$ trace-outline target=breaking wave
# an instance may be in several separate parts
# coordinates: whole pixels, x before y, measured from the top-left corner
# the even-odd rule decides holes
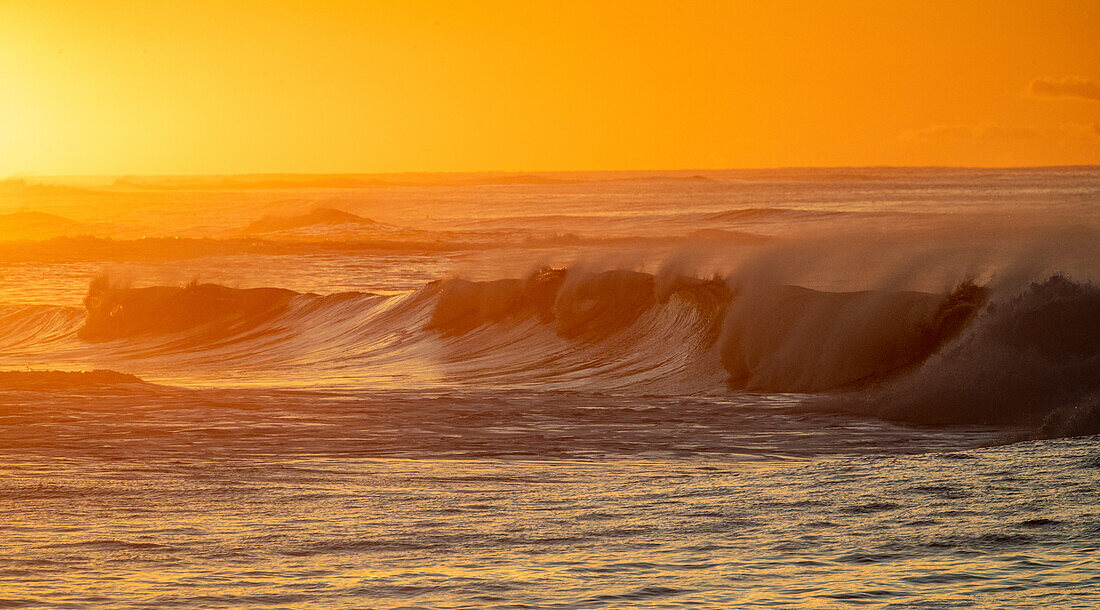
[[[1004,424],[1037,427],[1039,436],[1100,434],[1100,289],[1057,276],[1033,284],[1011,297],[988,304],[958,338],[944,347],[920,368],[894,382],[862,392],[824,400],[816,406],[879,416],[888,419],[923,424]]]
[[[97,278],[91,284],[84,302],[87,314],[77,336],[87,341],[102,341],[140,335],[157,335],[170,334],[202,327],[205,332],[199,339],[207,338],[212,334],[229,335],[240,332],[285,313],[289,301],[297,293],[287,290],[270,288],[234,289],[212,284],[193,284],[183,287],[114,288],[106,278]]]
[[[904,291],[828,292],[787,285],[744,287],[732,278],[662,277],[624,269],[597,273],[572,269],[542,268],[525,278],[488,281],[438,280],[412,293],[394,296],[348,293],[321,296],[274,288],[244,289],[197,283],[182,287],[124,288],[101,278],[91,282],[84,309],[31,307],[0,309],[0,364],[7,366],[66,364],[129,371],[155,381],[185,379],[298,387],[484,387],[664,394],[720,394],[739,391],[813,394],[805,408],[861,414],[920,424],[985,424],[1025,426],[1049,436],[1096,433],[1100,374],[1100,290],[1056,276],[1009,293],[967,283],[948,293]]]
[[[77,371],[52,371],[0,371],[0,390],[15,391],[37,391],[82,390],[126,387],[130,388],[144,384],[137,376],[109,370]]]

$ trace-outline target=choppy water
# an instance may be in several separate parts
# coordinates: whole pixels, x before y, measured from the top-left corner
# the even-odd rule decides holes
[[[1067,168],[1047,170],[854,170],[654,176],[559,176],[561,183],[398,185],[352,189],[111,186],[80,196],[0,202],[0,211],[32,209],[72,217],[68,224],[38,216],[3,217],[32,240],[0,243],[0,607],[269,607],[596,608],[696,606],[1097,607],[1100,530],[1100,294],[1100,170]],[[118,370],[72,375],[44,371]]]
[[[6,606],[402,607],[696,607],[736,606],[825,607],[871,603],[894,607],[1002,606],[1095,607],[1100,574],[1096,543],[1100,528],[1096,504],[1100,456],[1093,440],[1074,439],[948,452],[748,460],[733,456],[671,457],[650,454],[594,460],[406,459],[311,454],[141,460],[81,458],[4,460],[2,486],[4,552],[0,573]]]

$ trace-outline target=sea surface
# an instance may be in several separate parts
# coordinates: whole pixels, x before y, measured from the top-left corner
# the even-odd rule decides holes
[[[742,171],[86,179],[0,182],[0,608],[270,608],[1098,607],[1100,599],[1100,168],[968,169],[862,168]]]

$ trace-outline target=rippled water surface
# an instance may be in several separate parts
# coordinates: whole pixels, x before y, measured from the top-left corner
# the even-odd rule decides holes
[[[0,421],[6,431],[0,473],[0,590],[6,607],[164,606],[345,607],[654,607],[754,605],[829,607],[867,603],[899,607],[968,605],[1090,607],[1100,602],[1096,541],[1100,539],[1100,451],[1091,437],[993,446],[1005,431],[982,428],[917,429],[861,419],[798,413],[798,396],[678,399],[504,393],[461,397],[313,395],[191,391],[163,394],[151,391],[131,410],[132,397],[55,396],[50,408],[33,391],[10,396]]]
[[[830,607],[867,602],[904,607],[1000,606],[1091,607],[1100,602],[1100,563],[1096,558],[1100,456],[1091,440],[1062,440],[956,452],[760,460],[730,457],[617,459],[600,461],[387,459],[312,457],[123,460],[84,458],[4,460],[0,485],[4,546],[0,575],[5,606],[83,607],[89,605],[160,607],[172,605],[303,607],[654,607],[754,605]]]

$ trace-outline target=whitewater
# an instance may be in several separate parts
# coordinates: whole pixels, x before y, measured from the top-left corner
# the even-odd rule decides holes
[[[514,175],[389,176],[373,180],[132,178],[53,188],[7,182],[0,191],[0,414],[0,607],[680,607],[684,606],[1093,607],[1099,603],[1100,375],[1100,169],[1086,167],[1029,169],[853,169]]]

